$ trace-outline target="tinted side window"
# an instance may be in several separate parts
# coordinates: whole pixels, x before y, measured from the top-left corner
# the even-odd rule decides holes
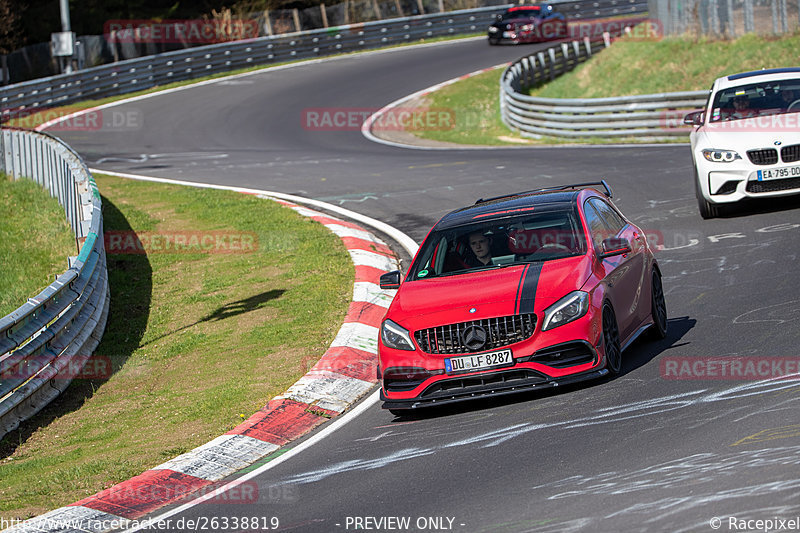
[[[584,210],[586,222],[593,242],[596,250],[601,250],[601,242],[611,233],[600,215],[590,202],[586,202],[584,205]]]
[[[614,209],[605,202],[597,198],[589,199],[589,202],[597,211],[603,219],[610,230],[610,236],[616,236],[626,225],[626,223]]]

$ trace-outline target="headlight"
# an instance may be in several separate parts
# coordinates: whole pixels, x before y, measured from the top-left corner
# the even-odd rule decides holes
[[[408,331],[394,322],[388,319],[383,322],[381,329],[381,337],[385,346],[396,349],[412,351],[416,349],[415,348]]]
[[[589,294],[582,291],[573,291],[549,307],[545,310],[542,331],[548,330],[565,324],[575,320],[585,315],[588,309],[589,303]]]
[[[494,33],[498,32],[498,28],[493,26],[491,27],[488,28],[489,33]]]
[[[732,150],[718,149],[705,149],[701,151],[704,158],[709,161],[719,163],[727,163],[742,159],[737,152]]]

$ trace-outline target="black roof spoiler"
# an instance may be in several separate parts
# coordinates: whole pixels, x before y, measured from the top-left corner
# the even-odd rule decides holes
[[[510,197],[541,192],[549,192],[575,189],[579,189],[597,186],[602,186],[606,197],[611,198],[614,194],[605,179],[598,182],[590,182],[561,186],[547,187],[494,197],[485,199],[481,198],[475,202],[477,204]]]

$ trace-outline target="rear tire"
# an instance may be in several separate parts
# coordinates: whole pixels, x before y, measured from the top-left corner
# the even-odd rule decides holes
[[[388,409],[391,414],[397,417],[401,417],[407,415],[408,411],[404,409]]]
[[[622,358],[617,321],[613,310],[610,305],[605,305],[602,312],[603,336],[603,340],[606,363],[606,368],[611,376],[618,375],[621,369],[622,363]]]
[[[667,331],[667,311],[661,278],[659,272],[654,270],[652,275],[651,292],[651,313],[653,321],[653,325],[650,329],[652,336],[656,339],[665,339]]]

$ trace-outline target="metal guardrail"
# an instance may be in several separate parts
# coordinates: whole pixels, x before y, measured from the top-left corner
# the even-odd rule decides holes
[[[0,88],[0,120],[82,100],[95,99],[138,91],[173,82],[189,80],[252,66],[332,55],[415,41],[420,39],[485,31],[496,16],[510,5],[482,8],[400,18],[210,45],[117,62],[72,73],[53,76]],[[644,12],[647,8],[646,0],[571,0],[557,3],[570,20]]]
[[[604,137],[634,137],[656,140],[687,135],[691,129],[683,124],[682,118],[687,111],[703,107],[708,91],[695,91],[616,97],[577,99],[567,99],[534,97],[523,93],[529,88],[550,80],[570,70],[610,44],[610,36],[606,35],[603,41],[574,41],[553,46],[544,51],[521,58],[507,67],[501,76],[500,87],[500,104],[502,121],[509,127],[524,136],[535,137],[547,136],[567,138]]]
[[[24,130],[2,128],[0,132],[0,171],[16,179],[25,177],[33,179],[60,201],[78,242],[82,242],[78,256],[70,259],[70,267],[49,286],[10,314],[0,319],[0,437],[15,429],[21,421],[31,417],[64,390],[80,372],[98,344],[104,330],[109,307],[109,298],[100,196],[94,180],[79,155],[58,139],[45,134]]]

